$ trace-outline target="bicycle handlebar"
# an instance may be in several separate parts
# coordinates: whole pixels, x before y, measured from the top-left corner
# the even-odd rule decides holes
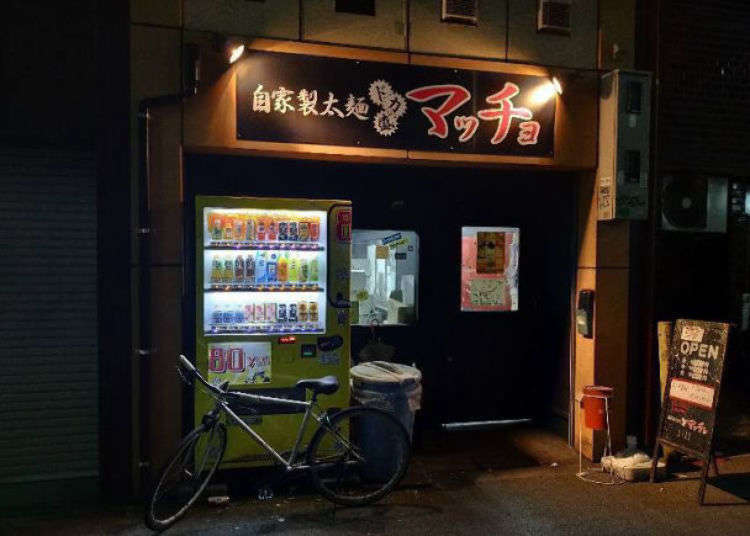
[[[214,395],[223,395],[224,393],[219,389],[207,382],[200,373],[194,365],[189,361],[185,355],[181,354],[178,357],[178,364],[186,369],[206,388]]]

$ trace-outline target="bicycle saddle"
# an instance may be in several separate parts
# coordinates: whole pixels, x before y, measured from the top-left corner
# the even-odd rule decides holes
[[[338,390],[339,386],[338,379],[334,376],[329,375],[318,379],[306,379],[300,380],[296,383],[296,387],[300,388],[309,389],[318,394],[333,394]]]

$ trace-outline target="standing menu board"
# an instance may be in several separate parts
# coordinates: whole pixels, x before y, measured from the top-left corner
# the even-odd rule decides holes
[[[703,501],[708,464],[712,454],[717,405],[723,376],[729,328],[729,324],[680,319],[675,322],[669,354],[669,366],[654,454],[651,479],[653,481],[659,445],[665,445],[703,460],[705,465],[698,501]]]

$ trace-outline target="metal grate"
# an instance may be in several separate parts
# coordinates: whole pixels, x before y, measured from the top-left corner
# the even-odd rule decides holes
[[[466,24],[476,24],[478,19],[478,4],[477,0],[443,0],[441,20],[449,22],[458,22]]]
[[[750,1],[673,0],[664,3],[664,14],[661,20],[660,96],[660,145],[662,165],[668,168],[697,170],[708,173],[715,173],[720,170],[730,174],[746,171],[750,165],[750,94],[750,31]]]
[[[14,150],[0,147],[0,224],[4,230],[0,237],[0,334],[3,342],[0,348],[0,425],[3,431],[0,441],[0,483],[58,479],[98,475],[98,358],[97,335],[97,228],[95,160],[91,154],[44,150]]]

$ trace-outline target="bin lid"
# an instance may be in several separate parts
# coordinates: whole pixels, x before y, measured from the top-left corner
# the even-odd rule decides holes
[[[373,361],[359,364],[350,369],[350,373],[353,380],[370,383],[417,383],[421,381],[422,375],[417,368],[406,365],[381,361]]]

